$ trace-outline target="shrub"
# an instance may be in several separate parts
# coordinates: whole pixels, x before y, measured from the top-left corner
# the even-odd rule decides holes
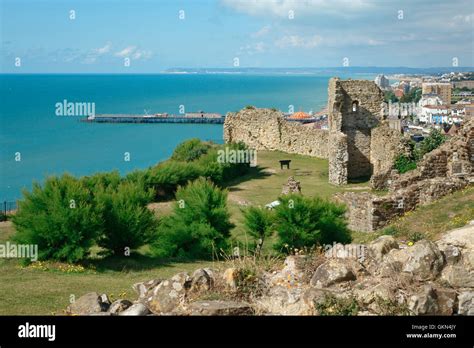
[[[48,177],[43,186],[35,182],[31,192],[23,191],[24,197],[19,204],[19,212],[12,218],[17,232],[13,239],[18,243],[23,244],[38,244],[38,260],[52,259],[59,261],[76,262],[85,259],[89,253],[89,249],[94,243],[103,226],[101,217],[93,201],[91,191],[80,181],[66,174],[61,177]]]
[[[257,207],[249,207],[243,211],[244,219],[244,225],[248,233],[253,237],[256,242],[260,240],[259,246],[262,246],[264,242],[267,237],[271,236],[273,229],[274,216],[273,212],[265,208]]]
[[[155,226],[155,219],[153,213],[145,206],[150,202],[153,195],[152,191],[146,191],[139,185],[132,183],[122,183],[116,189],[110,186],[96,193],[97,206],[101,207],[101,213],[103,224],[103,233],[98,240],[98,245],[117,255],[124,253],[125,249],[130,250],[136,249],[149,242]]]
[[[207,258],[212,257],[214,252],[227,248],[227,241],[231,230],[234,226],[230,221],[230,215],[227,209],[227,192],[215,186],[211,181],[200,178],[184,187],[180,187],[176,194],[177,201],[172,215],[161,220],[157,229],[155,241],[153,242],[152,249],[157,256],[166,257]]]
[[[172,161],[167,161],[149,169],[146,174],[145,182],[146,186],[155,188],[159,196],[169,196],[175,193],[179,185],[184,185],[189,181],[193,181],[202,175],[201,169],[196,163],[191,163]]]
[[[422,158],[425,154],[430,152],[437,148],[446,141],[446,136],[442,134],[439,130],[435,129],[432,129],[429,135],[424,140],[420,142],[419,146],[417,147],[415,151],[415,155],[417,160],[421,160]]]
[[[209,145],[204,143],[199,139],[194,138],[189,140],[188,140],[181,143],[176,147],[172,155],[171,159],[177,161],[191,162],[201,157],[202,155],[206,154],[210,147]]]
[[[400,174],[407,172],[411,170],[416,169],[417,165],[415,161],[409,158],[408,156],[401,154],[396,157],[394,165],[395,169],[397,169]]]
[[[106,187],[118,187],[118,186],[122,180],[119,172],[117,170],[110,172],[98,173],[91,176],[85,176],[80,179],[87,189],[88,189],[92,192],[101,188]]]
[[[306,198],[300,195],[293,194],[281,197],[280,200],[281,204],[275,208],[276,217],[275,220],[275,226],[278,236],[278,240],[275,246],[275,250],[290,250],[295,248],[300,249],[308,248],[317,245],[331,244],[334,242],[349,243],[351,239],[344,216],[345,212],[345,207],[317,197],[313,198]]]

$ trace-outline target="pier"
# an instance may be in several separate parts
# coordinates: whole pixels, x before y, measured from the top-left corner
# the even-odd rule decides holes
[[[81,120],[82,122],[101,123],[187,123],[210,124],[224,124],[225,117],[219,114],[211,113],[198,112],[196,113],[187,113],[182,115],[160,114],[149,115],[137,114],[101,114],[93,116],[89,116],[86,118]]]

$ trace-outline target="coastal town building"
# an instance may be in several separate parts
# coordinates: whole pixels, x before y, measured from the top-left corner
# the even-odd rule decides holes
[[[422,94],[435,94],[439,96],[443,102],[445,104],[450,105],[451,103],[451,83],[428,82],[424,82],[422,85]]]
[[[374,81],[377,85],[377,86],[383,90],[386,90],[390,88],[389,80],[382,74],[378,74],[380,75],[377,75]]]

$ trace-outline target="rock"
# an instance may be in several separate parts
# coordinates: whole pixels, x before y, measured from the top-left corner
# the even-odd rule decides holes
[[[253,315],[254,313],[252,306],[246,303],[233,301],[198,301],[190,304],[188,307],[191,315],[199,315],[214,316],[231,315],[236,316],[249,315]]]
[[[142,303],[138,303],[131,306],[125,310],[119,313],[120,316],[142,316],[146,315],[150,313],[149,309],[143,304]]]
[[[443,237],[435,243],[441,248],[439,249],[444,249],[444,246],[449,245],[455,246],[461,248],[461,249],[474,250],[474,225],[467,225],[467,226],[457,229],[451,231],[443,235]]]
[[[327,287],[332,285],[338,283],[354,280],[356,279],[356,275],[354,273],[352,269],[339,259],[329,259],[317,268],[310,282],[310,285],[319,288]]]
[[[394,291],[387,285],[382,282],[370,280],[371,281],[365,281],[355,285],[353,291],[354,296],[358,301],[367,306],[379,299],[386,301],[395,301],[395,296]]]
[[[376,261],[382,261],[383,256],[393,249],[398,249],[399,246],[395,239],[391,236],[386,236],[386,235],[378,238],[369,244],[368,247],[370,253]]]
[[[285,195],[295,193],[301,193],[301,187],[300,182],[295,180],[293,176],[289,176],[287,184],[283,185],[282,190],[282,194]]]
[[[451,245],[446,245],[443,249],[439,248],[443,254],[447,264],[450,265],[456,264],[460,259],[461,257],[461,252],[459,248],[455,246]]]
[[[286,258],[284,262],[284,266],[282,270],[273,275],[271,275],[268,283],[271,286],[275,285],[280,286],[282,285],[287,286],[294,286],[299,283],[303,279],[304,275],[304,270],[308,257],[303,255],[291,255]]]
[[[435,289],[439,309],[438,314],[443,315],[452,315],[456,311],[457,303],[457,296],[456,291],[452,289],[442,288]]]
[[[408,303],[408,308],[416,315],[433,315],[438,313],[439,309],[436,293],[434,289],[431,285],[425,285],[422,292],[411,296]]]
[[[111,302],[107,294],[102,294],[101,296],[100,294],[101,303],[102,301],[103,306],[107,306],[107,307],[111,305]]]
[[[111,304],[109,309],[108,311],[113,314],[117,314],[124,311],[133,305],[134,304],[130,301],[122,299],[118,299]]]
[[[95,313],[105,312],[108,307],[108,303],[103,303],[100,295],[95,292],[85,294],[68,306],[67,311],[68,313],[78,315],[87,315]]]
[[[450,286],[455,287],[474,287],[474,272],[466,267],[462,265],[447,265],[443,270],[441,275],[441,279],[447,282]]]
[[[237,288],[237,284],[238,270],[235,268],[229,268],[225,270],[223,274],[223,278],[226,286],[227,287],[233,290],[235,290]]]
[[[302,297],[303,302],[312,309],[314,310],[315,304],[323,302],[328,295],[334,294],[330,291],[325,289],[312,288],[308,288],[304,293]]]
[[[186,272],[181,272],[169,279],[162,282],[154,288],[150,295],[146,300],[146,303],[149,309],[154,313],[158,314],[171,312],[180,304],[185,300],[186,291],[191,287],[191,279]]]
[[[439,274],[444,264],[443,256],[437,247],[432,241],[423,240],[414,244],[413,246],[403,250],[407,254],[408,258],[406,262],[402,267],[402,271],[409,273],[419,280],[428,280],[435,279]]]
[[[212,278],[211,277],[207,271],[203,269],[197,269],[193,274],[191,278],[192,278],[190,290],[194,292],[207,291],[211,289],[214,283],[214,279]]]
[[[474,315],[474,291],[470,290],[471,291],[463,291],[459,293],[458,298],[458,314],[463,315]]]
[[[270,288],[269,293],[256,300],[256,305],[260,312],[276,315],[305,315],[310,314],[311,310],[309,305],[302,300],[303,288],[299,287],[295,288],[287,288],[283,286],[275,286]]]
[[[142,282],[133,284],[132,288],[139,296],[139,300],[142,300],[146,298],[149,291],[153,289],[163,281],[160,279],[155,279],[146,282]]]

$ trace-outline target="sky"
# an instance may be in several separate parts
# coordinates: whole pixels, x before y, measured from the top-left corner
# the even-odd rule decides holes
[[[174,67],[208,68],[259,67],[263,68],[290,67],[388,66],[427,67],[474,66],[474,1],[470,0],[218,0],[85,0],[78,1],[57,0],[0,0],[0,73],[158,73]]]

